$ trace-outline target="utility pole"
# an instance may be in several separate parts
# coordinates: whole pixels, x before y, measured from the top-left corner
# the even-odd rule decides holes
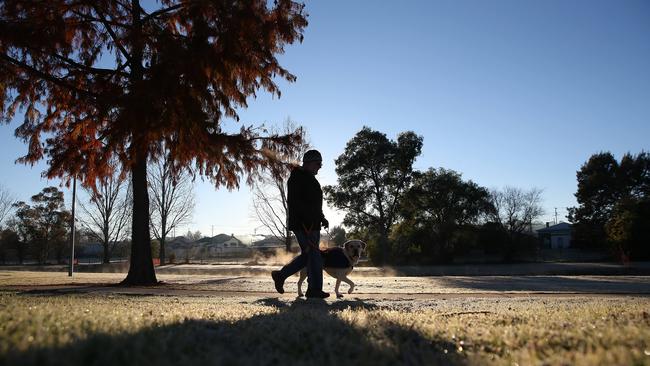
[[[214,237],[214,225],[211,226],[212,230],[211,233],[211,237]]]
[[[559,223],[557,221],[557,214],[558,216],[557,211],[557,207],[554,208],[555,212],[555,224]]]
[[[74,254],[75,232],[75,213],[76,191],[76,177],[75,175],[73,182],[72,208],[71,236],[71,252],[69,270],[69,274],[68,272],[69,277],[73,277],[74,267]]]

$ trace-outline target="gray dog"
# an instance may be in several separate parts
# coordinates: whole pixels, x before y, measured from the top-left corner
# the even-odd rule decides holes
[[[339,292],[339,286],[342,281],[346,283],[350,286],[348,294],[353,292],[355,284],[347,277],[353,270],[353,266],[357,264],[360,257],[366,247],[366,243],[359,240],[349,240],[344,243],[343,247],[339,247],[329,248],[321,252],[323,259],[323,268],[326,273],[336,279],[335,292],[338,299],[344,296]],[[302,284],[307,276],[307,271],[304,267],[300,272],[300,277],[298,283],[298,296],[303,297]]]

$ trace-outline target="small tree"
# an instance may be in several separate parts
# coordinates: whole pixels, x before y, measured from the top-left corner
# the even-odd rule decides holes
[[[32,249],[39,263],[45,263],[51,251],[53,251],[58,263],[62,262],[64,250],[67,244],[68,224],[70,221],[70,213],[65,209],[63,192],[59,191],[56,187],[47,187],[40,193],[32,197],[33,207],[21,201],[15,204],[17,217],[24,229],[24,235]]]
[[[259,223],[275,238],[285,244],[285,251],[291,252],[292,234],[288,227],[288,211],[287,188],[286,183],[291,171],[291,166],[278,166],[278,168],[270,170],[263,174],[259,180],[253,186],[253,208]],[[302,127],[297,128],[293,122],[288,119],[285,123],[283,133],[289,133],[292,131],[299,131],[302,142],[294,152],[281,157],[282,160],[293,162],[296,166],[301,160],[303,155],[311,148],[305,131]]]
[[[84,189],[90,197],[87,204],[80,202],[80,207],[85,217],[81,220],[89,236],[98,241],[102,244],[104,250],[103,255],[103,263],[110,263],[111,256],[116,246],[120,240],[124,239],[131,216],[131,191],[126,181],[120,178],[118,174],[114,174],[105,181],[99,183],[97,189],[85,188]]]
[[[0,185],[0,229],[4,221],[13,208],[13,203],[14,205],[15,200],[13,196],[4,186]]]
[[[401,133],[396,141],[391,141],[383,133],[364,127],[347,144],[344,152],[335,160],[338,185],[324,187],[325,197],[330,204],[347,212],[342,223],[349,227],[370,227],[377,233],[380,252],[377,263],[384,264],[388,257],[388,238],[390,231],[398,217],[398,210],[401,197],[410,185],[413,174],[412,166],[416,157],[420,155],[422,146],[422,137],[412,132]]]
[[[193,232],[189,230],[188,231],[185,236],[186,236],[186,238],[192,242],[196,241],[202,238],[203,237],[200,231],[198,230],[194,232]]]
[[[494,210],[491,216],[492,221],[498,224],[507,232],[509,240],[504,247],[504,260],[508,261],[512,260],[517,250],[522,234],[527,232],[532,234],[532,222],[544,213],[542,206],[541,208],[542,193],[541,189],[533,188],[527,191],[518,188],[506,186],[501,190],[492,189],[490,196],[491,202],[494,207]]]
[[[165,248],[167,236],[176,228],[186,224],[191,220],[195,205],[192,178],[186,174],[177,176],[172,173],[170,162],[167,158],[163,158],[155,164],[151,165],[148,173],[149,181],[149,194],[152,198],[150,205],[151,229],[159,244],[159,251],[160,265],[165,265]]]

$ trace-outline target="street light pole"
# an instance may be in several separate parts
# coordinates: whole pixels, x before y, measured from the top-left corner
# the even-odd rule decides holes
[[[69,278],[73,276],[74,268],[74,254],[75,232],[75,213],[76,191],[76,176],[73,181],[72,207],[72,211],[71,234],[71,253],[69,270],[68,274]]]

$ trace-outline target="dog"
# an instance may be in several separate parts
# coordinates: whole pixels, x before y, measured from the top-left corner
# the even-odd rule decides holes
[[[347,276],[353,271],[353,266],[357,264],[359,259],[366,247],[366,243],[359,240],[347,240],[342,247],[335,247],[322,250],[321,254],[323,258],[323,268],[326,273],[336,279],[335,290],[337,298],[342,298],[343,296],[339,291],[340,282],[346,282],[350,287],[347,294],[352,294],[355,285]],[[298,296],[303,297],[302,284],[307,276],[307,270],[305,266],[300,272],[300,277],[298,283]]]

